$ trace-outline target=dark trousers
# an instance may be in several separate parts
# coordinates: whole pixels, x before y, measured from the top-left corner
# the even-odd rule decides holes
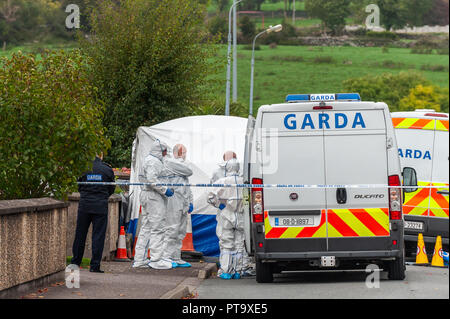
[[[92,223],[93,227],[92,232],[92,256],[90,264],[91,269],[99,269],[102,257],[107,226],[108,218],[108,214],[96,214],[86,213],[79,210],[78,213],[76,231],[73,246],[73,257],[70,263],[79,265],[81,264],[85,248],[86,239],[90,224]]]

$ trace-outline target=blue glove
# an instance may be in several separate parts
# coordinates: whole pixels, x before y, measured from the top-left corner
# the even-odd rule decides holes
[[[222,210],[226,207],[226,205],[222,203],[219,205],[219,209]]]
[[[192,203],[190,203],[188,213],[192,213],[194,208]]]
[[[174,195],[174,191],[172,189],[168,188],[165,193],[166,196],[169,197],[173,196]]]

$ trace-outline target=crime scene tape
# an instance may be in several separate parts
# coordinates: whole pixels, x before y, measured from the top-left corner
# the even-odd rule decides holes
[[[166,187],[192,187],[215,188],[316,188],[318,189],[323,188],[327,189],[342,188],[406,188],[410,189],[412,188],[417,189],[422,188],[448,189],[449,186],[393,186],[382,184],[372,184],[328,185],[289,184],[212,184],[170,183],[147,183],[141,182],[137,183],[127,182],[76,182],[80,185],[98,185],[109,186],[113,185],[122,186],[143,186]]]

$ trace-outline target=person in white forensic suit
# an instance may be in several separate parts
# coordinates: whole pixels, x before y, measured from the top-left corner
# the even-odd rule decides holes
[[[193,211],[193,196],[190,187],[186,186],[174,186],[174,196],[168,199],[167,212],[167,219],[165,247],[163,257],[163,259],[171,262],[173,268],[179,267],[184,268],[191,267],[191,264],[181,259],[182,242],[186,234],[188,214]],[[187,150],[185,146],[181,144],[177,144],[173,149],[173,158],[165,158],[164,163],[166,176],[163,178],[170,184],[189,184],[189,178],[193,173],[187,162],[185,161]]]
[[[218,164],[219,167],[214,171],[210,181],[211,184],[215,184],[220,179],[227,176],[226,167],[227,162],[233,159],[237,160],[237,156],[235,152],[230,150],[223,153],[223,162]],[[244,270],[241,274],[241,276],[246,277],[251,277],[256,275],[256,272],[254,268],[254,262],[252,260],[245,249],[243,255],[244,253],[243,260]]]
[[[235,159],[237,158],[236,153],[233,151],[226,151],[223,155],[223,162],[219,163],[218,165],[219,167],[214,171],[212,176],[210,180],[210,184],[214,184],[217,180],[226,176],[226,171],[225,166],[227,162],[228,161],[234,158]]]
[[[220,187],[208,193],[208,203],[218,208],[216,233],[219,239],[220,253],[219,261],[220,263],[220,268],[218,272],[218,277],[225,279],[240,279],[245,269],[244,264],[244,255],[245,251],[244,238],[243,201],[243,189],[235,187]],[[226,177],[221,178],[216,181],[217,184],[243,184],[243,179],[239,174],[240,165],[236,159],[232,158],[226,162],[225,169]]]
[[[168,269],[172,268],[171,262],[163,260],[164,238],[164,232],[166,225],[167,198],[173,196],[174,192],[173,189],[164,186],[144,185],[141,187],[140,200],[142,208],[141,216],[142,220],[137,242],[135,248],[135,253],[133,267],[150,267],[156,269]],[[164,183],[161,179],[164,170],[163,159],[167,154],[167,145],[157,139],[152,145],[149,155],[146,156],[143,166],[139,174],[139,181],[147,183]],[[150,260],[147,259],[147,249],[150,248]]]

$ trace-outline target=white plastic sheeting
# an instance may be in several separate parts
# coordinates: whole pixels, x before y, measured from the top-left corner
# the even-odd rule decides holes
[[[137,131],[136,137],[133,144],[130,183],[139,182],[138,175],[145,156],[149,153],[150,147],[157,138],[169,145],[169,155],[175,145],[180,143],[186,146],[187,150],[186,160],[189,162],[194,173],[190,178],[190,183],[208,183],[213,172],[223,160],[222,156],[226,150],[232,150],[236,153],[242,169],[244,153],[247,119],[238,117],[206,115],[208,116],[195,116],[176,119],[149,127],[140,127]],[[215,211],[206,201],[206,196],[209,190],[206,188],[192,187],[194,199],[194,214],[215,215]],[[135,234],[140,204],[139,198],[140,186],[130,186],[130,201],[129,205],[131,220],[127,232]],[[195,238],[195,225],[193,225],[193,234]]]

